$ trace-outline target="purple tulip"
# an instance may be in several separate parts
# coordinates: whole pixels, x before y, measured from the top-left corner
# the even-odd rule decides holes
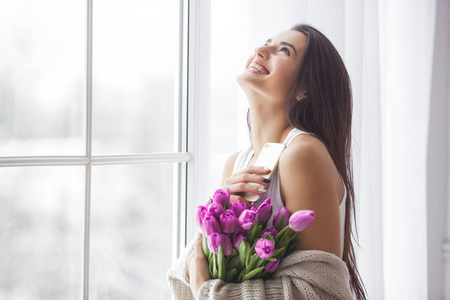
[[[202,227],[204,215],[206,214],[207,210],[205,206],[198,206],[198,208],[196,216],[196,221],[197,225],[201,228]]]
[[[219,219],[220,215],[224,212],[224,208],[220,203],[214,202],[208,206],[207,211],[212,214],[218,219]]]
[[[316,214],[311,210],[301,210],[296,212],[289,218],[289,222],[290,228],[294,231],[299,232],[305,229],[311,225],[314,222]]]
[[[241,228],[239,228],[234,232],[233,237],[233,247],[237,250],[239,251],[239,246],[242,240],[246,241],[247,239],[245,235],[244,234],[244,230]]]
[[[216,219],[214,215],[208,212],[205,214],[203,219],[202,230],[206,236],[208,236],[213,233],[222,233],[222,228],[221,230],[220,222]]]
[[[284,219],[285,223],[284,226],[287,226],[289,223],[290,212],[289,211],[286,207],[282,207],[275,217],[274,216],[272,224],[275,228],[276,227],[280,220],[283,215],[284,215]]]
[[[254,204],[250,204],[252,205],[249,205],[247,209],[253,211],[255,211],[256,213],[257,208]]]
[[[244,203],[240,201],[236,201],[232,203],[231,204],[231,208],[234,212],[236,217],[239,218],[239,217],[244,210],[247,209],[247,205]]]
[[[214,253],[218,253],[219,249],[219,246],[222,245],[224,251],[224,255],[229,256],[227,255],[231,255],[233,249],[230,238],[227,234],[214,233],[210,235],[209,235],[207,239],[208,248]]]
[[[274,261],[268,261],[265,266],[265,270],[270,273],[275,272],[279,265],[280,261],[278,256],[276,256],[274,257],[278,260]]]
[[[278,234],[278,230],[276,228],[272,227],[268,227],[262,231],[262,235],[264,238],[264,234],[266,233],[270,234],[275,240],[276,235]]]
[[[214,203],[215,202],[221,204],[223,207],[226,202],[229,207],[230,191],[227,187],[226,192],[225,192],[221,189],[216,190],[214,195],[212,199]]]
[[[257,222],[257,213],[254,211],[249,210],[247,209],[242,212],[239,218],[239,223],[241,227],[242,228],[247,230],[253,228]]]
[[[274,254],[275,248],[275,247],[272,241],[268,239],[262,238],[258,240],[255,246],[255,252],[263,259],[269,258],[270,257]]]
[[[239,226],[239,222],[235,215],[234,211],[230,209],[228,209],[220,215],[220,222],[222,229],[224,233],[234,233]]]
[[[271,200],[271,198],[267,198],[258,208],[256,211],[259,215],[261,224],[266,224],[272,214],[272,205],[270,204]]]

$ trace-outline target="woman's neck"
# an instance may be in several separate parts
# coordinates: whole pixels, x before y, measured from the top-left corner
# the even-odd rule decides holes
[[[263,101],[264,99],[250,99],[249,97],[250,111],[251,133],[253,149],[255,157],[259,157],[258,156],[265,143],[271,142],[276,143],[282,143],[286,138],[289,132],[295,127],[289,123],[285,109],[280,106],[275,107],[268,104],[272,101]]]

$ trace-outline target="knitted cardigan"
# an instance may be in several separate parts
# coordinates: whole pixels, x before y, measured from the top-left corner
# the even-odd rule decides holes
[[[273,299],[354,299],[350,288],[349,273],[345,262],[332,253],[316,250],[296,250],[282,260],[272,279],[265,280],[259,279],[247,280],[240,284],[228,283],[219,279],[210,279],[201,286],[197,300],[211,299],[225,299],[229,300],[240,299],[250,300]],[[187,260],[194,249],[194,238],[183,251],[180,256],[167,272],[167,278],[175,299],[190,300],[194,299],[190,286],[186,279],[187,265]]]

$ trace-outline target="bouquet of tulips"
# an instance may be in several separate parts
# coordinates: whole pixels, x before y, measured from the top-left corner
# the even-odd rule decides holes
[[[289,211],[284,207],[276,213],[271,226],[267,224],[272,214],[271,198],[267,198],[257,209],[253,204],[248,206],[239,200],[230,204],[230,190],[218,189],[205,206],[199,206],[196,215],[196,221],[202,230],[202,239],[203,251],[209,262],[209,269],[212,279],[218,278],[230,283],[239,283],[251,279],[269,279],[279,266],[281,260],[291,252],[300,240],[298,233],[312,224],[315,218],[315,213],[311,210],[304,210],[298,211],[291,215]]]

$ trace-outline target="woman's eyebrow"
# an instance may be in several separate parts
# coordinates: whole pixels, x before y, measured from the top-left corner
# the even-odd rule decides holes
[[[287,42],[283,41],[280,42],[281,45],[285,45],[291,47],[295,53],[296,57],[297,55],[297,53],[293,45]],[[273,40],[269,39],[264,43],[269,43]]]

